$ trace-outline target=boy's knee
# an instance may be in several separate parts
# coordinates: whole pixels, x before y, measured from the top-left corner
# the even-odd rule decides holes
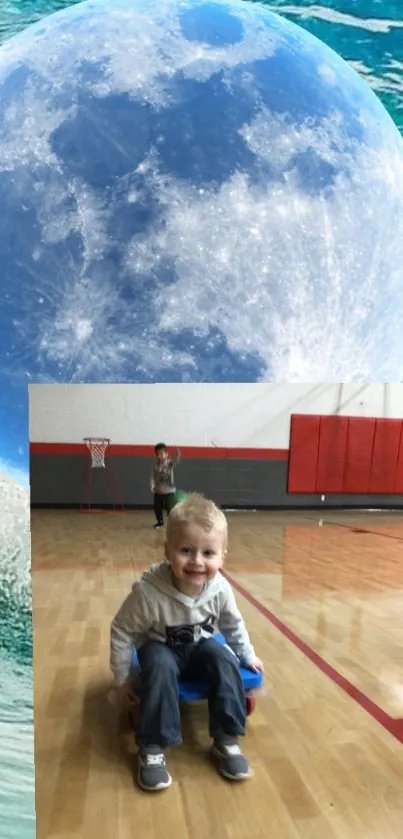
[[[166,645],[157,643],[147,644],[139,654],[139,659],[141,670],[147,673],[152,673],[153,677],[170,675],[171,674],[176,675],[178,672],[178,666],[172,652]]]
[[[228,664],[234,667],[238,668],[239,664],[236,656],[230,648],[212,639],[212,640],[208,642],[208,646],[206,651],[210,661],[218,666],[225,664]]]

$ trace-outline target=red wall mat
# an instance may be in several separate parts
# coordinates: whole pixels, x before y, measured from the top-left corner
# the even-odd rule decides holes
[[[344,416],[321,416],[320,421],[319,447],[316,480],[316,492],[321,493],[342,493],[345,464],[349,418]]]
[[[399,450],[397,459],[396,468],[394,487],[394,492],[398,494],[403,494],[403,424],[402,422],[401,436],[400,434]]]
[[[368,492],[371,470],[371,465],[376,423],[375,418],[357,418],[353,417],[349,419],[343,487],[343,493],[364,494]]]
[[[369,488],[369,493],[388,493],[393,494],[395,491],[395,481],[401,434],[402,425],[402,421],[397,419],[376,419],[375,432],[373,447]]]
[[[180,447],[183,458],[204,459],[281,460],[286,461],[288,457],[288,449],[280,449],[239,448],[209,447],[195,447]],[[30,442],[30,454],[41,455],[49,454],[54,455],[85,455],[88,451],[83,443],[56,443]],[[106,453],[110,456],[155,458],[154,446],[149,446],[132,444],[120,445],[112,442],[111,446]],[[168,445],[169,450],[173,454],[174,446]]]
[[[316,493],[316,472],[318,456],[320,421],[320,416],[300,415],[291,415],[288,485],[288,493]]]

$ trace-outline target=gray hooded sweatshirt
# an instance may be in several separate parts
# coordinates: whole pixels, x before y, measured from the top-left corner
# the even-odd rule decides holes
[[[112,621],[110,643],[110,666],[117,684],[123,684],[130,675],[133,647],[139,648],[151,639],[172,646],[189,643],[196,643],[203,638],[210,638],[218,628],[223,634],[229,646],[244,665],[253,664],[255,653],[231,587],[220,571],[205,586],[202,592],[195,599],[180,592],[173,585],[170,565],[166,560],[151,566],[133,586],[131,591]]]

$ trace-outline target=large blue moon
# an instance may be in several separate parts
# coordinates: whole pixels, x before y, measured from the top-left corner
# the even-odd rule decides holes
[[[313,36],[258,4],[233,0],[92,0],[51,16],[5,44],[0,51],[0,284],[2,303],[0,319],[1,372],[0,459],[22,469],[27,463],[27,382],[388,381],[402,379],[403,143],[395,125],[371,89],[348,64]]]

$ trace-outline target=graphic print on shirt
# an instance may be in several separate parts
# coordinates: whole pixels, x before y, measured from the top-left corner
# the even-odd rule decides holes
[[[212,616],[202,623],[193,625],[189,624],[184,624],[166,627],[166,637],[168,646],[172,646],[196,643],[200,640],[203,631],[212,636],[214,633],[214,624],[215,618]]]
[[[156,486],[165,486],[170,487],[174,485],[174,479],[173,472],[174,464],[172,459],[168,459],[161,464],[156,464],[154,468],[154,482]]]

